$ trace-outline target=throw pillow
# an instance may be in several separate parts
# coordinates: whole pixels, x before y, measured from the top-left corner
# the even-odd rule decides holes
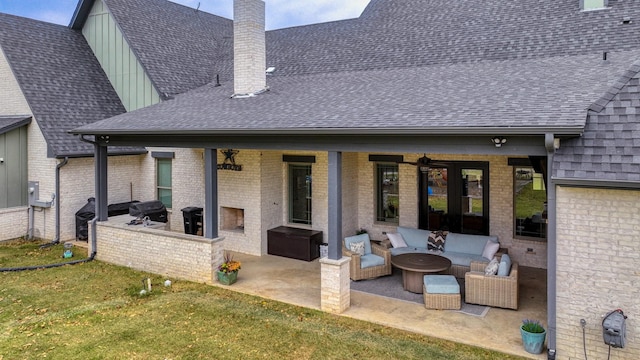
[[[360,242],[354,242],[350,244],[350,251],[355,253],[361,256],[363,256],[365,252],[365,246],[364,241]]]
[[[488,260],[494,259],[493,258],[499,249],[500,244],[496,242],[490,241],[492,240],[487,240],[483,251],[482,256]]]
[[[512,263],[510,258],[508,254],[503,254],[505,255],[502,255],[497,274],[499,276],[508,276],[510,273],[511,265]]]
[[[500,265],[496,257],[494,257],[485,268],[485,275],[496,275],[498,271],[499,265]]]
[[[407,245],[404,239],[401,234],[397,233],[387,233],[387,236],[391,243],[394,248],[403,247],[407,247]]]
[[[446,235],[443,231],[437,230],[439,231],[431,231],[428,238],[427,243],[427,249],[429,250],[444,251],[444,247],[446,239]]]

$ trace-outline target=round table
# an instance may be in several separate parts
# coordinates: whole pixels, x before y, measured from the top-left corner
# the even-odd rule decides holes
[[[430,273],[436,273],[448,270],[451,266],[451,261],[445,257],[433,254],[415,253],[409,253],[391,256],[391,264],[395,267],[403,270],[403,286],[405,290],[416,293],[423,293],[423,275]]]

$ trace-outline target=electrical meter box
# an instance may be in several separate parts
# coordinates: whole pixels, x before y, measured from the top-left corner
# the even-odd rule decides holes
[[[604,318],[602,323],[603,331],[603,337],[605,344],[609,345],[616,348],[623,348],[625,344],[626,330],[626,322],[625,324],[626,317],[622,311],[623,310],[618,309],[611,312],[607,314]]]

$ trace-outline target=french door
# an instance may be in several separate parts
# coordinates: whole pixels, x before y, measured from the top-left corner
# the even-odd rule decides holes
[[[488,162],[470,162],[438,161],[427,167],[418,167],[419,175],[419,225],[420,229],[439,230],[446,230],[459,233],[489,235],[489,166]]]

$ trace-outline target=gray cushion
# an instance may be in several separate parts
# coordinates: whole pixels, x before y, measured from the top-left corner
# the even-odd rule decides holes
[[[456,294],[460,293],[460,287],[455,277],[451,275],[425,275],[423,278],[424,285],[427,293],[434,294]]]
[[[408,247],[427,248],[427,242],[430,231],[399,226],[397,228],[397,232],[401,234],[406,243]]]
[[[510,274],[511,264],[511,260],[508,254],[503,254],[505,255],[502,255],[497,274],[499,276],[507,276]]]
[[[478,255],[482,255],[486,243],[488,239],[495,242],[498,242],[497,237],[495,236],[474,235],[454,233],[448,233],[446,238],[445,247],[445,252],[454,252]]]
[[[398,248],[393,248],[389,249],[391,253],[392,256],[409,253],[431,253],[424,247],[420,248],[412,247],[402,247]]]
[[[466,253],[450,252],[445,251],[441,255],[452,261],[452,265],[470,266],[471,261],[478,261],[487,263],[488,261],[480,255],[471,255]]]
[[[367,268],[375,266],[384,265],[384,258],[380,256],[373,254],[368,254],[360,257],[361,264],[360,268]]]

